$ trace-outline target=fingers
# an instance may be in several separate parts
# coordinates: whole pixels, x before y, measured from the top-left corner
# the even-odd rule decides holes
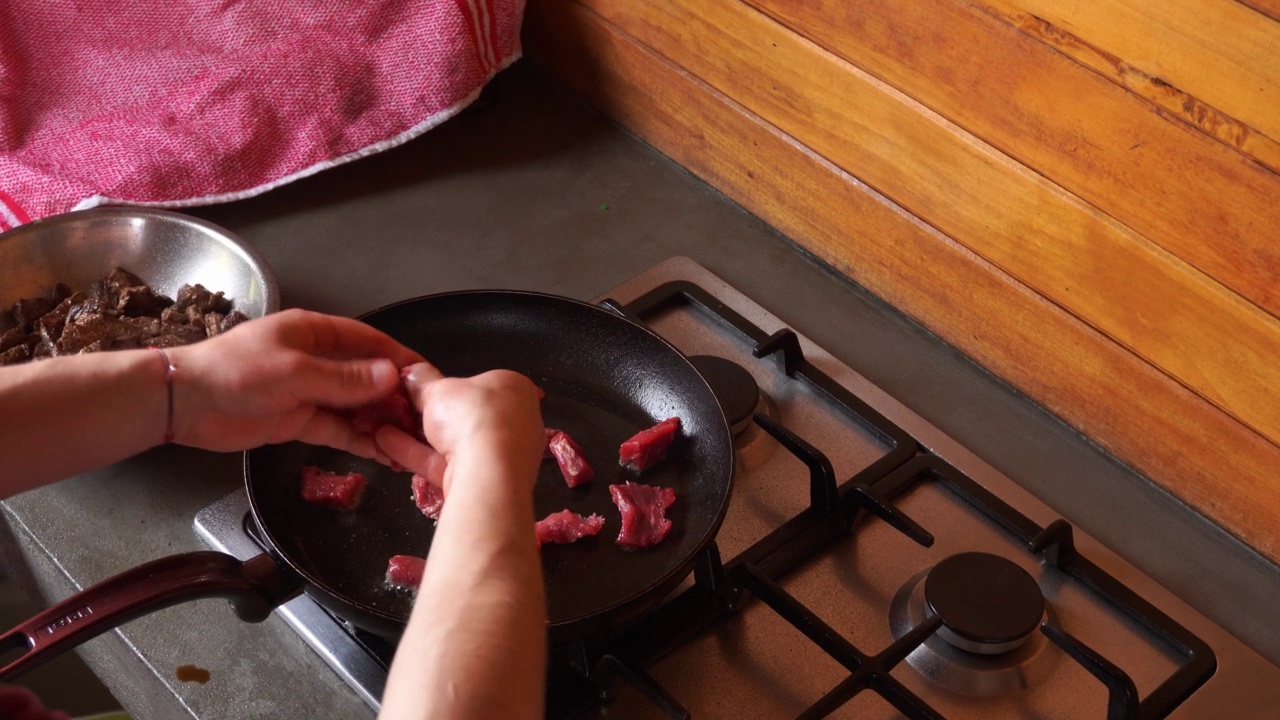
[[[318,410],[308,420],[303,426],[297,439],[308,444],[325,446],[348,452],[363,458],[372,459],[389,466],[393,461],[376,443],[373,436],[355,431],[348,419],[334,413]]]
[[[336,359],[379,357],[390,358],[399,368],[423,361],[423,357],[385,334],[364,323],[354,319],[302,311],[297,311],[289,321],[304,324],[311,330],[312,347],[306,349],[315,354]]]
[[[416,408],[421,413],[424,409],[423,392],[431,383],[443,379],[444,375],[435,366],[428,362],[422,361],[403,368],[401,372],[406,389]]]
[[[400,375],[393,361],[387,359],[333,360],[305,357],[299,360],[286,380],[294,397],[306,403],[337,408],[352,408],[382,399],[391,394],[399,383]]]
[[[432,448],[419,442],[394,426],[387,425],[378,429],[374,436],[377,448],[393,461],[410,471],[426,477],[433,482],[442,486],[446,462],[443,456]]]

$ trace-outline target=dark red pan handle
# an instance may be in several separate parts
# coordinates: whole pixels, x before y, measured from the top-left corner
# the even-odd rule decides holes
[[[62,652],[143,615],[191,600],[216,597],[229,598],[239,618],[249,622],[261,622],[277,606],[297,595],[302,589],[302,581],[265,553],[243,562],[228,554],[210,551],[201,551],[161,558],[113,576],[47,609],[0,636],[0,662],[19,651],[26,651],[0,668],[0,680],[6,680],[32,669]]]

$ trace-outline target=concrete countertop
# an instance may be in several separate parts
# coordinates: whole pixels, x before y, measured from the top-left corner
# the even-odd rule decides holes
[[[465,288],[521,288],[589,299],[673,255],[688,255],[743,291],[1076,522],[1227,625],[1243,632],[1265,628],[1273,619],[1231,610],[1215,594],[1196,596],[1196,576],[1172,560],[1192,554],[1217,559],[1193,570],[1230,585],[1236,599],[1256,608],[1280,589],[1275,569],[1128,470],[897,313],[816,263],[763,223],[567,95],[535,69],[522,62],[499,77],[482,100],[455,120],[400,148],[306,179],[248,201],[189,211],[235,230],[264,254],[279,276],[284,304],[351,316],[417,294]],[[137,719],[372,717],[372,713],[277,616],[255,626],[239,621],[224,600],[193,602],[144,617],[84,645],[80,653]],[[5,501],[0,537],[19,580],[45,604],[145,561],[168,554],[204,549],[191,527],[196,512],[241,486],[240,457],[163,447],[126,462]],[[1154,539],[1133,523],[1110,522],[1132,509],[1155,506],[1167,509],[1168,523]],[[1084,510],[1070,480],[1083,474],[1104,479],[1106,512]],[[204,685],[176,681],[175,669],[186,663],[210,670],[212,679]]]

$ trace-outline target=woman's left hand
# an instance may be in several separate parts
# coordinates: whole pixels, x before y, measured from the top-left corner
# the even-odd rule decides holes
[[[333,447],[365,457],[386,461],[369,434],[358,433],[342,411],[386,398],[400,386],[399,368],[424,360],[421,356],[360,321],[300,310],[288,310],[244,323],[215,338],[166,351],[174,367],[174,442],[214,451],[231,451],[294,440]]]

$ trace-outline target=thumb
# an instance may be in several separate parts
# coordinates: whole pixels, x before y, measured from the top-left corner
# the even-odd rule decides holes
[[[424,411],[423,391],[432,383],[444,377],[440,370],[430,363],[425,361],[405,367],[401,372],[407,392],[419,413]]]
[[[294,387],[294,394],[301,400],[326,407],[345,408],[356,407],[385,398],[393,392],[400,379],[396,366],[388,359],[332,360],[312,358],[295,373],[291,383]]]

